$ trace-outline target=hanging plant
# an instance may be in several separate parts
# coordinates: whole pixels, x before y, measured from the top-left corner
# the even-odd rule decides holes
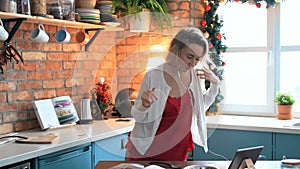
[[[222,59],[222,53],[224,53],[227,49],[227,47],[222,43],[222,39],[226,37],[220,31],[222,26],[223,20],[219,18],[218,14],[216,14],[216,12],[219,6],[219,3],[221,3],[225,1],[212,0],[208,1],[205,1],[204,10],[205,8],[204,19],[200,21],[201,28],[204,33],[204,37],[208,40],[209,44],[209,53],[210,59],[207,63],[209,67],[216,75],[220,80],[223,80],[223,73],[224,71],[223,66],[225,66],[225,62]],[[219,111],[219,104],[224,98],[221,92],[221,90],[219,90],[214,102],[210,107],[208,111],[215,114]],[[207,80],[206,83],[206,88],[208,88],[210,84]]]

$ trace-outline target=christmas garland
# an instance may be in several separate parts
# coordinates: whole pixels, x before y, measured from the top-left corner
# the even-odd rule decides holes
[[[204,11],[204,18],[200,22],[201,28],[204,33],[205,38],[207,38],[209,45],[209,53],[211,61],[208,61],[209,68],[218,76],[220,80],[223,80],[224,67],[226,64],[222,59],[222,53],[226,52],[227,48],[222,42],[222,38],[226,39],[224,35],[220,33],[223,21],[216,12],[219,6],[219,3],[224,3],[226,0],[208,0],[204,1]],[[261,2],[264,1],[266,2],[266,9],[272,6],[276,3],[278,3],[282,0],[227,0],[227,2],[239,2],[244,3],[248,2],[250,4],[255,4],[257,8],[261,8]],[[219,108],[219,104],[224,98],[219,88],[218,94],[216,97],[214,103],[210,107],[208,111],[213,113],[217,113]],[[206,82],[206,87],[209,87],[209,82]]]

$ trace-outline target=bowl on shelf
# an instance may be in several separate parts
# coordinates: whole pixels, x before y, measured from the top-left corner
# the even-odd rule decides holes
[[[91,9],[95,8],[97,0],[76,0],[75,7],[78,8],[91,8]]]

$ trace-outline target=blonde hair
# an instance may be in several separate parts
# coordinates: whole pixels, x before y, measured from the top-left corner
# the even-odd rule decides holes
[[[208,53],[208,43],[206,39],[203,35],[203,34],[200,29],[193,27],[189,27],[191,28],[187,28],[180,30],[172,40],[170,44],[169,51],[169,53],[167,57],[167,62],[168,60],[172,60],[175,58],[171,56],[178,56],[180,50],[181,50],[186,47],[187,47],[191,44],[196,44],[202,47],[203,47],[203,60]]]

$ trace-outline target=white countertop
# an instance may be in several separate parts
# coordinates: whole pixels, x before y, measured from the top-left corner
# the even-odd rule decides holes
[[[78,125],[46,131],[42,131],[39,129],[21,132],[17,134],[24,136],[33,136],[46,135],[52,133],[58,136],[58,139],[50,144],[26,144],[11,142],[0,145],[0,167],[30,159],[34,158],[51,153],[59,151],[84,144],[118,135],[132,131],[133,125],[133,121],[128,122],[124,121],[120,122],[115,122],[115,119],[108,119],[110,120],[95,121],[94,120],[92,124]]]
[[[292,124],[300,122],[300,119],[286,120],[279,120],[275,117],[267,117],[245,116],[225,115],[221,115],[219,116],[208,116],[207,119],[207,124],[208,128],[220,128],[224,129],[243,130],[253,131],[270,132],[284,133],[295,134],[300,134],[300,126],[296,127],[292,126]]]
[[[66,149],[84,144],[129,132],[133,129],[134,121],[126,122],[115,122],[115,119],[108,119],[110,120],[94,121],[92,124],[80,125],[46,131],[42,131],[38,129],[29,131],[19,132],[19,135],[30,136],[37,136],[52,133],[60,137],[57,140],[50,144],[24,144],[12,142],[0,145],[0,167],[19,162]],[[259,117],[243,116],[223,115],[218,116],[211,116],[207,117],[207,124],[208,128],[215,128],[239,130],[286,133],[295,134],[300,134],[300,127],[294,127],[288,126],[294,123],[300,122],[300,119],[288,120],[279,120],[275,117]]]

